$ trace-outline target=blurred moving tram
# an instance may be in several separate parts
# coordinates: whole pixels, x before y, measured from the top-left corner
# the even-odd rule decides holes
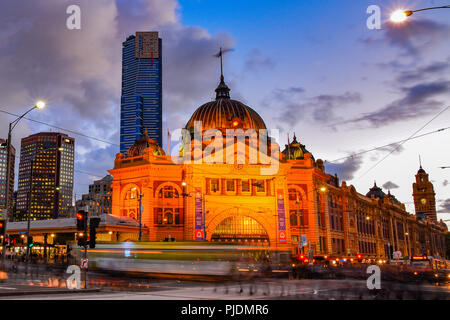
[[[270,254],[267,247],[261,246],[235,245],[201,242],[125,242],[121,243],[97,244],[95,249],[87,249],[89,270],[118,272],[134,274],[138,273],[145,274],[207,276],[229,276],[250,268],[256,272],[259,265],[270,259]],[[73,253],[77,263],[84,258],[84,248],[74,246]]]

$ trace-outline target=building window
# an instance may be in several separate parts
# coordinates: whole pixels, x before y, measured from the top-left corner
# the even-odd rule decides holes
[[[174,187],[170,186],[165,186],[161,189],[160,190],[158,196],[159,198],[170,199],[175,198],[179,198],[179,194],[177,190]]]
[[[164,224],[173,224],[173,214],[171,209],[166,209],[164,213]]]
[[[227,192],[234,192],[235,190],[235,180],[227,180]]]
[[[290,214],[290,222],[291,226],[298,226],[298,222],[297,215],[296,211],[291,211]]]
[[[250,184],[249,180],[242,180],[242,192],[250,192]]]
[[[256,180],[257,192],[265,192],[265,181],[263,180]]]
[[[162,224],[163,221],[162,210],[163,209],[159,208],[156,211],[156,224]]]
[[[211,190],[212,192],[216,192],[219,191],[219,179],[211,179],[210,186],[211,186]]]
[[[175,223],[176,225],[181,224],[180,219],[180,210],[181,209],[177,208],[174,210],[175,214]]]

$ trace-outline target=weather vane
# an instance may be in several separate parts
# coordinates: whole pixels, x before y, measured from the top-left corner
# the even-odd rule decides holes
[[[222,58],[223,54],[234,50],[233,48],[229,48],[222,50],[222,47],[220,47],[219,53],[218,53],[213,56],[220,58],[221,75],[221,81],[223,78],[223,62]]]

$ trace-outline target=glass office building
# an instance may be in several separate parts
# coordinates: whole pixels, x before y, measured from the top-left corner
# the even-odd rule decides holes
[[[158,32],[137,32],[136,35],[129,36],[123,44],[122,55],[122,83],[121,106],[120,152],[125,153],[134,144],[135,140],[140,139],[146,128],[148,131],[149,137],[157,141],[159,145],[162,145],[162,41],[158,36]]]
[[[59,216],[66,216],[69,209],[72,204],[74,169],[74,139],[62,133],[48,132],[41,132],[22,139],[21,145],[17,201],[17,210],[15,220],[22,221],[26,220],[30,212],[30,220],[36,220],[55,219]]]

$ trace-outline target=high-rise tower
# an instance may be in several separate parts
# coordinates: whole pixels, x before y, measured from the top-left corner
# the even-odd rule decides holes
[[[429,180],[429,176],[421,166],[416,175],[416,181],[413,185],[413,195],[415,207],[416,215],[418,216],[425,215],[430,220],[437,221],[436,207],[435,198],[435,194],[433,184]]]
[[[134,144],[135,140],[140,139],[146,128],[150,137],[162,145],[162,41],[158,36],[158,32],[137,32],[136,35],[129,36],[123,44],[122,55],[122,83],[121,106],[120,152],[125,153]]]
[[[46,132],[42,132],[22,139],[21,144],[17,201],[17,213],[16,220],[27,220],[29,212],[31,220],[37,220],[54,219],[61,215],[66,215],[72,203],[74,168],[74,139],[62,133]]]

